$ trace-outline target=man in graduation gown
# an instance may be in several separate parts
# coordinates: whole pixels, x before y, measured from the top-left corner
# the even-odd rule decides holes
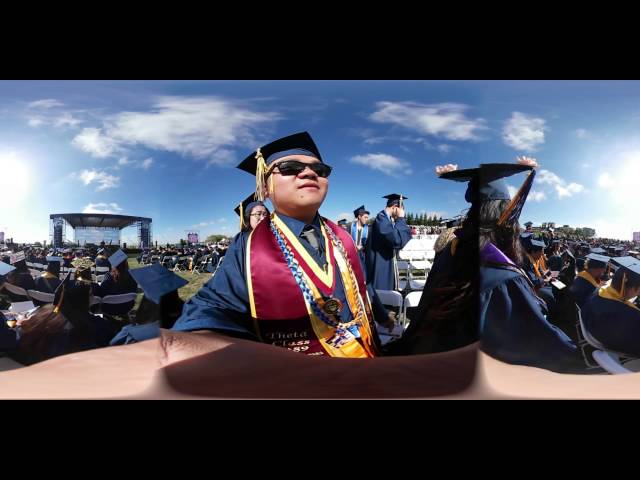
[[[356,245],[363,266],[365,266],[365,245],[367,244],[369,229],[368,221],[370,212],[365,209],[363,204],[354,211],[355,220],[351,226],[351,235],[353,240]]]
[[[330,167],[324,163],[317,147],[309,134],[305,131],[278,140],[255,150],[238,167],[256,176],[256,199],[270,198],[275,210],[271,217],[262,221],[250,232],[242,232],[234,238],[216,275],[193,297],[185,305],[182,314],[173,329],[187,331],[206,330],[253,339],[310,355],[322,355],[347,358],[363,358],[377,356],[379,349],[375,320],[388,328],[394,326],[385,309],[373,312],[369,297],[376,294],[366,287],[356,248],[348,233],[317,213],[327,193]]]
[[[50,256],[46,258],[47,264],[47,268],[45,272],[43,272],[41,276],[35,279],[35,290],[46,293],[55,293],[61,282],[60,277],[59,279],[61,265],[63,260],[62,257],[56,257]]]
[[[411,231],[405,220],[403,201],[407,197],[397,194],[391,194],[383,197],[387,199],[387,207],[378,213],[369,233],[369,238],[365,246],[365,256],[367,280],[375,290],[394,290],[398,289],[397,280],[396,252],[404,247],[411,238]]]
[[[35,283],[26,263],[26,257],[23,251],[10,255],[10,261],[11,265],[16,268],[7,276],[7,282],[22,288],[27,291],[30,290],[35,289]],[[17,302],[28,301],[28,297],[15,294],[11,292],[7,292],[12,302]]]
[[[607,268],[610,257],[605,256],[597,253],[589,253],[586,258],[586,268],[578,274],[569,288],[576,303],[582,308],[589,298],[597,292],[606,276]]]
[[[629,256],[612,259],[619,267],[614,275],[610,285],[601,288],[585,302],[582,312],[582,319],[586,330],[608,350],[640,358],[640,309],[630,300],[640,295],[640,261]]]

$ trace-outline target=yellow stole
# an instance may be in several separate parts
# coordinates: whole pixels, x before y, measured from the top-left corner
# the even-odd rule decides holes
[[[526,254],[530,261],[534,269],[534,270],[536,277],[541,278],[542,276],[539,269],[539,262],[534,260],[532,256],[528,253],[526,253]]]
[[[633,303],[629,301],[624,299],[620,293],[613,286],[609,285],[610,286],[599,288],[598,295],[603,298],[619,302],[624,304],[624,305],[634,309],[640,311],[640,309],[633,304]]]
[[[587,281],[595,287],[598,288],[601,286],[598,283],[587,270],[582,270],[577,276]]]
[[[56,275],[53,274],[47,271],[46,271],[42,273],[41,277],[49,279],[56,278],[57,278]]]

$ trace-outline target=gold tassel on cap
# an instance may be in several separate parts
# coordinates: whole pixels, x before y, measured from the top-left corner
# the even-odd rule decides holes
[[[256,178],[256,186],[255,199],[259,201],[264,201],[265,182],[265,178],[268,168],[264,158],[262,155],[260,148],[258,148],[255,157],[257,161]],[[273,188],[270,188],[270,193]]]
[[[244,220],[244,216],[243,205],[241,201],[239,206],[240,212],[240,230],[242,230],[246,225],[245,221]]]

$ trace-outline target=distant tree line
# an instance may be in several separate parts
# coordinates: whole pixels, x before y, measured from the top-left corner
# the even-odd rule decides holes
[[[419,214],[411,213],[406,214],[406,220],[407,224],[411,225],[428,226],[440,226],[442,221],[442,217],[440,215],[439,217],[435,215],[429,216],[425,213]]]

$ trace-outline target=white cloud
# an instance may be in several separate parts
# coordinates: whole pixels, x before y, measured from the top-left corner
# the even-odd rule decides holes
[[[411,165],[407,162],[391,155],[380,153],[370,154],[354,156],[350,160],[351,163],[363,165],[382,172],[390,176],[398,176],[402,174],[412,174]]]
[[[504,123],[503,132],[503,139],[506,144],[519,151],[535,151],[538,145],[543,144],[545,140],[544,133],[549,128],[545,126],[545,120],[541,118],[537,118],[518,112],[513,112],[511,118]]]
[[[549,185],[555,189],[558,199],[562,199],[566,197],[570,197],[578,193],[586,191],[583,185],[573,182],[568,183],[556,174],[548,170],[543,169],[536,175],[536,181],[538,184]],[[539,201],[546,198],[546,194],[542,191],[537,193],[538,197],[542,194],[545,195],[544,198],[539,198]]]
[[[451,140],[480,140],[478,133],[487,129],[485,120],[480,118],[474,119],[466,117],[465,112],[469,107],[463,104],[453,103],[425,104],[414,102],[376,102],[377,110],[369,116],[370,120],[380,123],[388,123],[416,131],[422,134],[445,138]]]
[[[39,108],[43,108],[45,109],[64,106],[64,104],[57,100],[53,99],[43,99],[41,100],[33,101],[27,105],[27,108],[33,108],[31,109]]]
[[[90,128],[84,128],[72,141],[72,145],[84,151],[97,158],[105,158],[113,155],[120,150],[118,143],[111,138],[103,134],[101,129],[92,127]]]
[[[118,165],[119,165],[123,166],[132,164],[133,162],[130,161],[126,158],[128,157],[123,157],[118,160]]]
[[[208,97],[167,97],[159,97],[148,112],[122,112],[105,119],[102,128],[84,129],[82,133],[74,139],[73,144],[99,158],[107,157],[126,147],[140,146],[150,149],[172,152],[217,164],[228,164],[238,160],[229,148],[240,146],[244,148],[258,144],[255,135],[258,128],[272,123],[281,118],[279,114],[272,112],[259,112],[240,102],[212,96]]]
[[[151,158],[147,158],[141,163],[141,167],[145,170],[148,170],[151,166],[153,162],[153,159]]]
[[[98,203],[94,204],[90,203],[84,208],[82,213],[94,213],[115,214],[119,214],[122,210],[117,203]]]
[[[63,107],[64,104],[54,99],[44,99],[29,103],[27,106],[26,115],[28,125],[32,127],[38,127],[44,125],[51,125],[55,127],[75,127],[83,121],[73,116],[70,111],[61,111],[55,107]]]
[[[580,139],[584,139],[587,138],[589,136],[589,132],[585,129],[579,128],[574,131],[575,136]]]
[[[65,112],[60,115],[52,119],[52,124],[57,127],[61,127],[66,126],[74,127],[82,123],[82,120],[76,118],[69,112]]]
[[[335,220],[336,223],[340,220],[344,219],[350,222],[354,220],[354,217],[353,212],[343,212],[339,214],[338,214]]]
[[[533,201],[536,202],[540,202],[546,199],[546,195],[545,192],[541,191],[537,191],[531,190],[528,195],[527,200]]]
[[[451,151],[452,150],[452,146],[445,144],[441,144],[437,146],[437,150],[441,152],[442,153],[447,153]]]
[[[584,186],[573,182],[566,185],[557,185],[555,186],[557,194],[558,194],[558,198],[570,197],[577,193],[584,191]]]
[[[598,181],[598,186],[605,188],[609,188],[615,185],[615,182],[611,176],[608,172],[604,172],[599,176]]]
[[[32,127],[37,127],[41,125],[45,124],[45,120],[42,117],[38,116],[29,116],[28,119],[28,125]]]
[[[99,191],[118,187],[120,183],[120,177],[113,176],[101,171],[93,170],[84,170],[79,173],[74,175],[83,182],[85,186],[89,185],[94,182],[98,185],[96,190]]]
[[[507,185],[508,193],[509,191],[509,195],[512,199],[514,197],[518,190],[519,189],[511,185]]]

